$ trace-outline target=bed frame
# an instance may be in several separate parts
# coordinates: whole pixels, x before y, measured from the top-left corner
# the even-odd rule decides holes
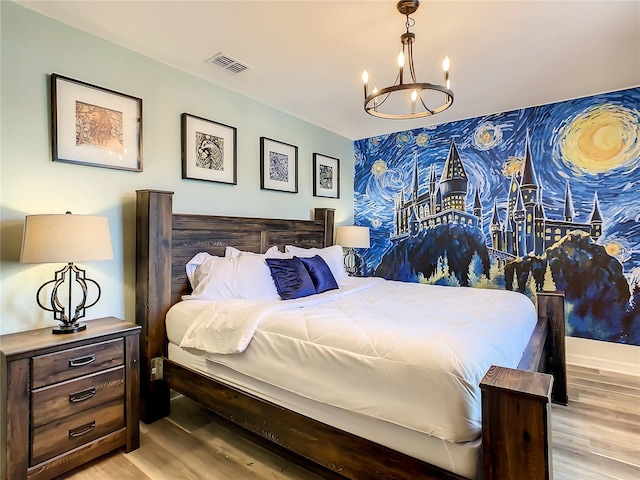
[[[300,462],[303,466],[325,478],[410,480],[425,479],[458,479],[462,477],[389,448],[340,430],[235,389],[167,359],[167,341],[164,319],[168,309],[190,290],[184,266],[197,252],[206,251],[214,255],[223,255],[227,244],[246,251],[263,252],[274,243],[281,248],[286,244],[322,248],[333,244],[334,228],[334,209],[315,209],[313,221],[174,214],[172,210],[172,192],[140,189],[137,193],[136,220],[136,321],[141,327],[141,419],[148,423],[169,415],[169,389],[180,392],[220,415],[224,423],[241,426],[257,443],[273,445],[276,452]],[[481,382],[483,422],[482,443],[482,474],[484,480],[520,479],[547,480],[552,478],[549,401],[567,404],[566,373],[564,349],[564,298],[561,292],[538,292],[538,324],[517,370],[492,366]]]

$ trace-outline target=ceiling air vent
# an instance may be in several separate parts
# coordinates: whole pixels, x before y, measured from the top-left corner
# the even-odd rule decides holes
[[[206,63],[208,63],[224,70],[234,75],[241,73],[248,69],[252,68],[252,67],[237,60],[221,52],[206,60]]]

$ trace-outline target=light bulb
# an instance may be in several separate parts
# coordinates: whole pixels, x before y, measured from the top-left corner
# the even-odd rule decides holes
[[[445,57],[442,64],[442,67],[445,72],[448,72],[450,68],[450,60],[447,54]]]
[[[404,67],[405,59],[404,52],[403,54],[402,50],[398,56],[398,65],[401,69],[402,68]]]
[[[364,90],[364,94],[365,100],[368,95],[368,73],[366,69],[364,69],[362,74],[362,78]]]
[[[417,99],[417,90],[413,90],[412,95],[411,93],[411,98],[412,102],[415,102]]]
[[[450,60],[447,54],[445,57],[442,64],[444,72],[445,87],[450,90],[450,81],[449,76]]]

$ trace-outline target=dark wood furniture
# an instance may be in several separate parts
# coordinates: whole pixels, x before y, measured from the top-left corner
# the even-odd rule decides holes
[[[143,421],[151,422],[169,414],[169,389],[173,389],[197,401],[230,422],[277,446],[276,451],[292,452],[309,469],[319,468],[322,478],[418,480],[423,479],[458,479],[462,477],[368,440],[353,435],[250,395],[168,360],[165,318],[168,309],[190,290],[184,266],[197,252],[206,251],[214,255],[223,255],[227,245],[254,252],[264,252],[269,246],[291,244],[306,247],[326,247],[333,243],[333,209],[315,209],[314,220],[287,220],[177,214],[172,214],[172,192],[142,190],[137,192],[137,224],[136,321],[142,328],[141,353],[141,413]],[[564,318],[563,295],[557,292],[539,292],[538,297],[538,323],[518,370],[493,366],[483,380],[483,449],[487,453],[484,464],[484,480],[500,480],[520,478],[545,480],[551,478],[550,435],[548,404],[551,398],[566,405],[566,375],[564,359]],[[518,452],[517,469],[511,469],[513,463],[500,457],[500,463],[493,457]]]
[[[107,452],[123,446],[129,452],[139,448],[139,326],[113,317],[87,321],[87,330],[78,333],[62,335],[52,335],[51,327],[0,336],[3,422],[1,433],[3,447],[1,460],[3,480],[34,479],[50,479],[87,462]]]

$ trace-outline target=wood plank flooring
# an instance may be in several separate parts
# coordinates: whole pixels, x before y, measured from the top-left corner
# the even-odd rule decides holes
[[[283,480],[319,480],[317,476],[233,433],[218,423],[215,416],[185,397],[172,398],[172,413],[169,417],[149,425],[141,424],[141,448],[128,454],[121,451],[103,457],[60,478],[79,480],[229,480],[260,479]],[[552,405],[552,433],[554,480],[640,480],[640,377],[626,375],[568,365],[569,407]]]
[[[640,480],[640,377],[619,374],[582,367],[568,365],[568,377],[569,403],[568,407],[552,405],[552,436],[554,471],[554,480],[566,480],[575,479],[586,480],[597,479]]]

